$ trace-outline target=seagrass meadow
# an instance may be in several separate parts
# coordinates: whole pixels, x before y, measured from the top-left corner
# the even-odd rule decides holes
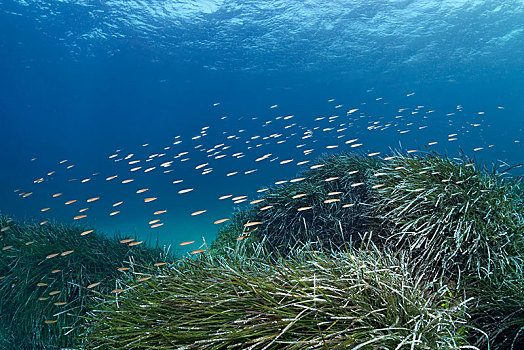
[[[520,349],[524,347],[524,209],[520,179],[509,176],[512,169],[493,170],[463,155],[454,159],[431,152],[414,155],[398,152],[384,159],[351,153],[325,156],[288,183],[262,191],[257,204],[247,209],[236,209],[229,222],[220,229],[217,239],[204,252],[176,257],[155,246],[122,244],[121,237],[107,238],[94,232],[81,236],[88,228],[54,224],[42,226],[1,218],[0,287],[2,334],[0,345],[9,350],[19,343],[26,349],[226,349]]]
[[[109,238],[85,227],[52,223],[42,226],[36,223],[24,223],[0,216],[2,250],[0,256],[0,322],[2,331],[0,343],[1,349],[57,349],[76,345],[77,328],[87,305],[96,293],[110,293],[112,289],[118,288],[119,280],[133,265],[152,264],[167,258],[163,249],[140,246],[131,248],[127,245],[119,243],[120,237]]]

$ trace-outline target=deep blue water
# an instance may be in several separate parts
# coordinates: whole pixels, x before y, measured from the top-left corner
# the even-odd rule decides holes
[[[299,170],[310,165],[277,164],[284,159],[312,160],[326,152],[349,151],[389,153],[389,149],[424,150],[429,141],[439,141],[430,148],[455,158],[459,149],[483,162],[514,165],[524,161],[524,1],[516,1],[384,1],[29,1],[0,1],[0,211],[22,219],[71,221],[81,207],[89,207],[88,217],[77,221],[112,233],[118,231],[173,243],[205,236],[209,241],[217,233],[212,221],[229,216],[234,205],[230,199],[218,200],[219,195],[248,195],[249,200],[256,199],[256,190],[295,176]],[[221,151],[227,157],[215,159],[206,151],[221,143],[231,148]],[[204,175],[194,167],[208,161],[214,172]],[[165,225],[151,230],[147,222],[161,217]],[[363,146],[353,149],[343,142],[357,137]],[[132,159],[141,160],[142,169],[130,173]],[[117,216],[108,216],[117,201],[124,201]],[[149,154],[167,154],[146,164]],[[205,126],[210,126],[204,137],[193,140]],[[174,156],[188,150],[186,162]],[[174,160],[172,167],[160,168],[160,163]],[[153,203],[143,203],[143,197],[158,197]],[[313,130],[313,137],[302,140],[305,131]],[[245,157],[236,160],[231,154],[242,151]],[[254,160],[270,152],[271,156],[259,163]],[[131,185],[117,182],[128,178],[136,179]],[[148,194],[135,194],[139,188],[149,188]],[[195,188],[191,193],[177,194],[183,188]],[[87,205],[86,199],[99,196],[100,200]],[[157,166],[154,171],[143,173],[149,164]],[[107,158],[118,149],[122,150],[117,158]],[[202,215],[190,216],[196,210],[208,210]],[[153,211],[167,209],[165,214],[154,216]],[[68,207],[63,202],[74,199],[79,201]],[[50,195],[63,191],[64,195],[55,199]],[[310,155],[303,155],[303,149],[314,149]],[[134,157],[114,163],[134,152]],[[118,173],[117,180],[104,180]],[[43,176],[44,183],[32,183]],[[22,199],[20,193],[34,193]],[[178,135],[182,143],[173,145]],[[183,178],[182,185],[172,182]],[[337,150],[325,148],[337,144]],[[511,174],[521,175],[519,168]]]

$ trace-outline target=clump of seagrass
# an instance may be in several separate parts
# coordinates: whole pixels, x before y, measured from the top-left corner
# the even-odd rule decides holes
[[[503,275],[499,270],[489,279],[478,279],[466,278],[468,294],[475,299],[468,312],[471,316],[473,325],[482,332],[473,332],[471,338],[473,343],[481,349],[502,350],[511,350],[524,349],[524,265],[522,261],[514,261]]]
[[[312,250],[307,247],[290,252],[286,259],[269,259],[263,255],[245,255],[241,250],[220,256],[204,255],[195,259],[186,259],[170,266],[158,276],[141,283],[130,283],[125,292],[108,297],[90,311],[85,336],[87,349],[147,349],[152,348],[209,349],[426,349],[456,349],[465,344],[465,302],[457,302],[445,285],[439,288],[430,287],[411,274],[408,261],[387,252],[383,253],[370,245],[366,250],[327,253]]]
[[[244,226],[246,223],[254,221],[253,218],[255,213],[254,210],[241,210],[236,208],[232,214],[231,220],[219,229],[216,239],[212,243],[208,250],[209,254],[216,255],[224,254],[230,251],[228,247],[232,246],[238,238],[249,234],[243,234],[250,230]],[[251,242],[255,240],[255,235],[250,237]]]
[[[436,277],[451,276],[460,284],[460,277],[474,273],[481,278],[489,278],[494,272],[500,270],[504,275],[511,257],[519,256],[524,247],[519,237],[524,231],[524,221],[518,199],[514,191],[515,182],[506,181],[499,175],[477,168],[477,164],[467,157],[458,160],[454,160],[435,154],[426,154],[422,156],[413,156],[398,154],[379,171],[385,175],[376,178],[375,182],[384,185],[378,189],[375,207],[376,216],[383,223],[381,235],[388,244],[399,249],[408,249],[414,254],[416,266],[427,275]]]
[[[325,166],[300,175],[304,180],[290,183],[265,192],[264,201],[252,210],[238,212],[219,234],[218,252],[238,237],[260,242],[266,240],[264,246],[268,251],[286,255],[300,242],[319,243],[334,249],[350,242],[358,243],[359,232],[373,232],[374,242],[386,249],[410,254],[415,272],[427,280],[444,281],[458,294],[474,297],[475,302],[470,304],[468,311],[472,315],[471,324],[481,330],[469,333],[470,340],[481,348],[506,349],[524,347],[524,297],[522,291],[524,264],[524,200],[521,184],[518,179],[505,179],[505,173],[490,172],[464,155],[459,159],[452,159],[433,153],[416,156],[398,153],[384,160],[372,159],[365,156],[348,155],[327,157],[317,162]],[[340,203],[330,206],[325,204],[326,193],[339,192]],[[244,227],[245,223],[255,221],[263,223],[254,227]],[[355,206],[344,208],[344,203],[354,202]],[[312,209],[299,212],[298,208],[308,206]],[[357,177],[350,172],[358,169]],[[309,195],[297,198],[302,192]],[[337,230],[334,223],[343,228]]]
[[[380,235],[387,246],[410,252],[418,273],[437,280],[441,278],[448,281],[469,297],[473,297],[475,301],[467,310],[472,317],[470,323],[478,330],[470,333],[470,341],[483,349],[516,349],[524,346],[524,297],[523,293],[524,247],[524,214],[522,198],[519,194],[519,179],[505,179],[503,173],[490,172],[465,156],[456,160],[432,153],[421,156],[410,156],[398,154],[382,168],[375,182],[381,185],[377,192],[375,209],[377,218],[382,224]]]
[[[0,215],[0,226],[2,230],[0,240],[0,323],[6,334],[0,343],[7,349],[51,349],[74,346],[74,338],[77,334],[77,325],[95,291],[108,293],[115,288],[115,282],[120,276],[117,270],[126,260],[144,264],[156,262],[163,259],[163,250],[139,246],[132,248],[125,244],[120,244],[117,237],[109,238],[95,232],[81,236],[86,230],[81,227],[51,223],[41,226],[37,224],[16,222]],[[99,281],[101,284],[91,289],[86,287]]]
[[[263,241],[266,248],[285,256],[298,244],[317,242],[334,249],[349,244],[359,245],[361,235],[373,228],[373,223],[370,218],[371,208],[369,204],[372,194],[368,179],[383,163],[380,159],[357,154],[341,154],[336,156],[330,155],[324,156],[317,161],[311,170],[305,171],[283,185],[276,186],[265,192],[260,201],[250,210],[237,212],[229,224],[219,232],[218,238],[210,248],[214,252],[222,250],[229,243],[238,238],[259,242]],[[244,227],[247,222],[260,222],[260,225]]]

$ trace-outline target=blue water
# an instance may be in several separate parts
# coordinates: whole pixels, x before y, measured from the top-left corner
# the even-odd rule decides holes
[[[228,217],[235,206],[230,199],[218,200],[219,195],[248,195],[249,201],[257,198],[256,190],[295,176],[323,153],[350,150],[388,154],[390,149],[424,150],[429,141],[439,141],[430,148],[455,158],[460,150],[484,162],[510,166],[524,162],[524,1],[227,1],[223,0],[191,1],[12,1],[0,0],[0,211],[24,220],[73,222],[81,207],[89,207],[88,217],[77,221],[112,234],[116,231],[173,244],[186,240],[212,240],[218,230],[214,220]],[[131,174],[129,164],[107,158],[119,148],[121,158],[133,152],[143,168]],[[206,151],[221,143],[229,146],[223,159],[215,160]],[[161,161],[151,161],[158,169],[144,174],[148,155],[166,152]],[[277,164],[284,159],[311,160],[308,165]],[[214,172],[204,175],[194,167],[208,161]],[[353,149],[343,142],[357,137],[363,146]],[[149,221],[161,217],[165,225],[151,230]],[[183,163],[173,156],[187,150],[191,159]],[[109,216],[114,202],[123,201],[118,215]],[[175,160],[171,168],[161,169],[159,163]],[[208,125],[207,136],[192,141]],[[313,130],[313,137],[301,140],[306,130]],[[136,179],[131,185],[116,182],[127,178]],[[269,158],[257,163],[254,159],[272,152]],[[177,194],[183,188],[195,188],[190,194]],[[65,207],[64,201],[77,198],[78,203]],[[242,151],[246,156],[238,160],[230,155]],[[145,204],[142,198],[152,196],[159,199]],[[150,188],[147,194],[135,194],[139,188]],[[100,200],[87,205],[86,199],[98,196]],[[17,190],[34,194],[22,199]],[[165,214],[153,216],[154,210],[168,210]],[[202,215],[190,216],[196,210],[208,210]],[[106,181],[106,177],[118,174],[118,180]],[[367,127],[388,125],[384,131]],[[281,136],[259,141],[272,133]],[[184,142],[173,146],[176,135]],[[310,155],[303,155],[303,149],[314,149]],[[57,199],[50,196],[58,192],[65,194]],[[224,175],[235,170],[240,173],[229,177]],[[243,172],[257,168],[256,172],[247,175]],[[44,176],[44,183],[32,182]],[[325,149],[337,143],[338,149]],[[523,174],[518,168],[511,175]],[[182,178],[183,184],[171,183]]]

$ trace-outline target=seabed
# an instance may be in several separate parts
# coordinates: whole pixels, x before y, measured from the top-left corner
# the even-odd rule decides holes
[[[160,248],[146,244],[130,245],[119,237],[109,238],[87,228],[50,222],[46,226],[0,217],[0,321],[5,334],[0,347],[31,349],[415,349],[524,349],[524,197],[519,178],[510,178],[507,171],[493,172],[464,155],[454,159],[434,153],[411,155],[398,152],[386,159],[354,154],[339,154],[319,158],[316,166],[282,186],[271,188],[262,194],[258,203],[249,209],[235,211],[211,246],[203,251],[177,258]]]

